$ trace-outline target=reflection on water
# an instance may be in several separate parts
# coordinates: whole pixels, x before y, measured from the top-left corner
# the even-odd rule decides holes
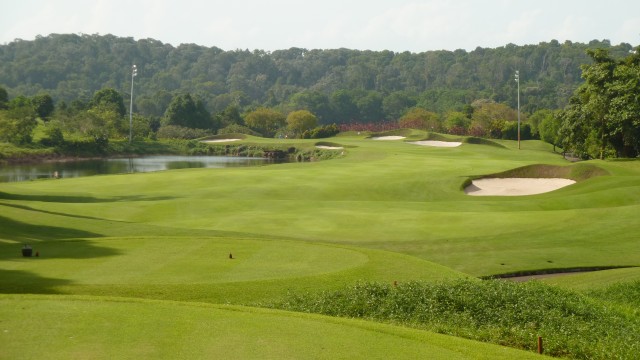
[[[236,167],[255,166],[265,164],[267,159],[262,158],[203,156],[148,156],[147,157],[131,158],[86,160],[57,162],[50,162],[30,164],[0,165],[0,182],[12,182],[48,178],[66,178],[106,174],[120,174],[125,173],[148,172],[189,168],[213,168]]]

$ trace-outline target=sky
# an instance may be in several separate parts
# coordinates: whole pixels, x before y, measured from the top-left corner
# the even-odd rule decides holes
[[[0,44],[6,44],[17,39],[30,40],[53,33],[63,33],[113,35],[138,39],[152,38],[176,46],[182,43],[190,43],[227,50],[244,49],[270,51],[295,47],[310,49],[328,49],[343,48],[378,51],[382,50],[420,52],[434,50],[472,50],[478,47],[493,48],[509,44],[524,45],[557,40],[587,43],[592,40],[608,40],[615,45],[623,42],[636,46],[640,45],[640,1],[633,0],[339,0],[294,1],[290,0],[211,0],[207,1],[185,0],[178,1],[160,0],[82,0],[26,0],[12,1],[2,0],[0,7]]]

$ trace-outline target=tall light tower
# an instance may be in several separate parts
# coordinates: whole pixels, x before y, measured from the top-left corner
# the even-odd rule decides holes
[[[131,78],[131,90],[130,95],[131,93],[130,106],[130,125],[129,140],[130,145],[132,141],[132,113],[133,97],[133,93],[134,77],[137,76],[137,69],[136,64],[132,65]]]
[[[520,139],[521,141],[520,132],[520,96],[519,83],[520,85],[519,78],[519,70],[516,70],[515,75],[515,80],[517,83],[517,102],[518,122],[517,132],[518,149],[520,149]]]

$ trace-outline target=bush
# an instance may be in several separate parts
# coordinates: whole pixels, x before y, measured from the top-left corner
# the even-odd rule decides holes
[[[171,139],[195,139],[204,137],[212,135],[211,131],[207,130],[190,128],[174,125],[168,125],[160,127],[157,134],[158,138]]]
[[[502,128],[501,135],[502,139],[509,140],[518,140],[518,126],[517,122],[506,122]],[[533,138],[530,124],[522,124],[521,122],[520,129],[520,140],[529,140]]]
[[[220,135],[221,134],[245,134],[255,136],[262,136],[262,135],[256,132],[245,126],[240,125],[236,124],[231,124],[221,129],[216,132]]]
[[[45,137],[40,140],[40,143],[46,146],[54,147],[62,145],[64,142],[64,136],[62,131],[60,127],[53,123],[49,123],[44,131]]]
[[[332,137],[336,135],[340,132],[336,124],[329,125],[317,127],[311,130],[304,131],[302,138],[307,139],[312,139],[325,138]]]
[[[640,340],[640,319],[627,317],[624,312],[583,295],[537,282],[517,283],[501,280],[457,280],[439,283],[415,282],[402,283],[396,287],[387,284],[373,283],[360,283],[339,291],[316,294],[296,295],[274,306],[287,310],[326,314],[332,316],[354,317],[384,321],[426,329],[442,333],[529,350],[535,350],[537,336],[543,336],[545,343],[545,354],[564,357],[598,359],[632,359],[638,355]]]

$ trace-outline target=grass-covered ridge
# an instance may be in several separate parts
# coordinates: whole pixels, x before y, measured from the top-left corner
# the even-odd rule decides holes
[[[535,282],[523,284],[496,280],[481,281],[457,280],[458,281],[432,283],[420,282],[401,283],[396,286],[376,283],[362,283],[338,291],[294,296],[274,306],[282,309],[323,314],[334,316],[369,319],[411,326],[437,332],[531,350],[535,350],[537,336],[543,336],[546,354],[556,356],[583,359],[630,359],[637,354],[640,341],[640,319],[628,317],[621,311],[576,293]]]
[[[602,168],[592,164],[579,164],[563,166],[540,164],[529,165],[501,172],[483,176],[485,178],[564,178],[579,181],[585,180],[597,176],[609,175],[609,172]]]

